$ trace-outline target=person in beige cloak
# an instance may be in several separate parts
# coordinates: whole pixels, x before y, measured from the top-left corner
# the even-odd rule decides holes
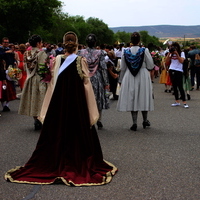
[[[94,94],[87,69],[87,62],[84,58],[74,53],[78,45],[75,33],[69,32],[64,36],[65,40],[64,44],[66,52],[65,55],[61,56],[60,66],[58,72],[56,82],[46,114],[40,136],[35,149],[31,157],[25,165],[20,167],[17,167],[6,172],[5,179],[10,182],[32,184],[43,184],[62,183],[68,186],[96,186],[110,183],[113,177],[118,170],[113,164],[105,160],[104,159],[100,143],[96,129],[94,125],[98,119],[98,111]],[[91,111],[96,111],[93,119],[91,116]]]
[[[61,60],[66,58],[68,54],[67,51],[65,54],[57,55],[59,56],[55,57],[52,63],[51,69],[52,77],[50,82],[45,96],[40,114],[41,115],[37,118],[39,119],[41,123],[43,123],[45,118],[52,95],[56,84],[59,73],[59,71],[61,64]],[[87,105],[88,103],[89,114],[91,125],[95,124],[97,121],[99,117],[99,113],[98,110],[96,110],[96,100],[94,102],[94,97],[93,99],[94,93],[90,83],[89,79],[85,78],[87,79],[84,79],[84,86],[86,95]],[[86,58],[81,58],[83,59],[80,59],[82,70],[87,78],[88,76],[89,78],[89,72],[87,63]],[[66,44],[66,36],[71,34],[75,36],[76,38],[77,44],[78,42],[78,40],[77,36],[74,32],[68,31],[63,37],[63,44]],[[77,47],[74,53],[77,54],[78,50],[78,48]]]
[[[42,105],[47,89],[47,83],[42,81],[41,74],[40,76],[39,71],[40,67],[42,67],[46,65],[47,58],[47,54],[43,51],[41,50],[42,46],[42,38],[38,35],[34,35],[30,37],[29,42],[32,47],[32,50],[29,50],[24,53],[24,61],[27,73],[27,78],[25,82],[20,101],[19,109],[18,113],[22,115],[32,116],[34,119],[34,124],[35,130],[39,130],[43,127],[41,123],[37,118],[39,116]]]

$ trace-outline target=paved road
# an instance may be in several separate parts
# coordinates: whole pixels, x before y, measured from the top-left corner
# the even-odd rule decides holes
[[[154,82],[155,106],[155,111],[149,113],[149,119],[152,125],[151,127],[145,130],[142,127],[142,120],[141,113],[139,113],[138,126],[138,131],[134,132],[130,131],[131,121],[130,113],[116,111],[116,101],[111,101],[111,109],[103,111],[103,123],[105,128],[98,132],[104,156],[104,158],[117,166],[119,170],[110,184],[102,186],[90,187],[69,187],[61,184],[47,185],[42,186],[38,185],[19,184],[6,182],[3,178],[5,172],[13,167],[22,165],[28,160],[34,149],[40,133],[33,130],[33,121],[30,117],[17,115],[19,100],[16,100],[10,103],[11,112],[3,113],[0,119],[0,172],[1,176],[0,183],[0,200],[20,200],[24,199],[43,200],[141,200],[200,200],[200,98],[200,91],[191,91],[191,99],[188,103],[190,108],[186,110],[183,106],[177,107],[173,107],[169,106],[175,101],[173,95],[164,92],[164,85],[158,84],[158,79]]]

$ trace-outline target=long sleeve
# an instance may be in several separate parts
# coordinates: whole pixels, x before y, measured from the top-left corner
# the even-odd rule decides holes
[[[47,55],[44,51],[40,51],[38,54],[38,65],[42,65],[45,64],[47,57]]]
[[[61,55],[59,55],[54,59],[53,64],[51,68],[52,77],[50,83],[48,84],[48,88],[46,93],[45,96],[42,107],[40,114],[41,115],[37,118],[43,123],[44,119],[46,115],[47,110],[49,106],[49,104],[51,100],[52,96],[56,83],[58,76],[59,66],[60,68],[61,62]]]
[[[124,54],[123,53],[121,58],[121,62],[120,66],[121,64],[120,68],[121,68],[119,80],[118,82],[121,83],[124,76],[126,69],[127,71],[127,66],[125,62]]]
[[[100,62],[99,60],[100,64],[100,69],[102,74],[104,85],[104,86],[109,85],[109,81],[108,77],[107,66],[105,61],[105,57],[103,52],[102,51],[100,58]]]
[[[146,62],[146,67],[148,70],[152,70],[154,67],[154,63],[151,55],[148,49],[146,47],[145,51],[145,55],[144,62]]]
[[[80,62],[81,62],[81,67],[82,71],[84,74],[84,80],[83,80],[85,91],[86,99],[89,113],[90,121],[91,126],[95,124],[97,121],[99,117],[99,113],[98,110],[94,93],[92,85],[90,81],[88,68],[87,64],[87,60],[84,58],[82,58]]]

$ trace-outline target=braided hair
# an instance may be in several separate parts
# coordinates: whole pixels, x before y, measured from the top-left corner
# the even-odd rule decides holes
[[[78,45],[78,39],[75,33],[70,31],[71,32],[68,32],[64,35],[63,40],[63,44],[66,52],[70,53],[70,54],[74,53],[77,49]]]

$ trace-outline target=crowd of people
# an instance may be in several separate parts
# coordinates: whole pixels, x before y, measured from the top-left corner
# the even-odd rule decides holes
[[[184,49],[182,50],[180,46],[177,42],[173,42],[168,49],[163,52],[163,55],[160,64],[160,76],[159,83],[164,84],[165,88],[164,92],[172,93],[175,97],[175,102],[170,106],[180,106],[180,100],[182,100],[184,108],[189,108],[188,104],[186,102],[186,97],[188,101],[189,100],[191,99],[190,91],[193,91],[196,84],[196,90],[199,90],[200,80],[200,73],[199,69],[200,65],[196,65],[195,55],[200,55],[200,50],[193,45],[191,45],[188,49]]]
[[[86,38],[87,47],[78,43],[78,39],[75,33],[70,31],[63,36],[63,42],[56,45],[44,43],[39,35],[32,35],[26,44],[11,44],[8,38],[4,36],[0,50],[0,99],[2,104],[3,112],[10,112],[9,103],[17,98],[16,86],[19,86],[22,93],[20,99],[19,114],[33,117],[34,130],[41,130],[40,136],[35,151],[25,166],[9,170],[4,177],[10,182],[48,184],[61,181],[67,185],[79,186],[86,185],[102,185],[110,182],[117,171],[116,167],[103,159],[102,152],[95,125],[99,130],[103,128],[102,117],[102,109],[108,109],[112,93],[113,100],[117,100],[117,111],[131,112],[132,122],[130,130],[137,131],[138,124],[137,120],[139,111],[141,111],[143,119],[142,125],[144,129],[151,126],[147,113],[154,110],[153,84],[155,78],[160,77],[159,83],[166,85],[164,91],[174,94],[175,101],[171,106],[180,106],[180,100],[182,100],[184,108],[189,108],[186,99],[191,100],[189,91],[193,90],[196,82],[196,89],[199,90],[200,78],[199,66],[195,65],[195,55],[200,54],[200,50],[193,46],[188,50],[182,51],[178,43],[172,43],[165,51],[159,48],[153,51],[141,45],[139,32],[132,33],[128,44],[111,45],[103,44],[96,46],[97,36],[91,33]]]
[[[62,182],[69,186],[83,186],[102,185],[110,182],[118,169],[112,164],[104,160],[96,129],[94,125],[98,121],[99,115],[97,104],[90,79],[88,68],[88,64],[86,58],[81,56],[77,56],[78,38],[74,32],[67,32],[63,38],[65,53],[57,56],[54,63],[52,71],[53,71],[51,82],[53,86],[49,90],[49,95],[44,97],[44,101],[46,106],[48,105],[39,139],[36,148],[28,162],[24,166],[9,170],[5,176],[6,180],[19,183],[40,184],[50,184],[56,182]],[[41,46],[41,37],[35,35],[31,37],[31,43],[33,46],[32,52],[34,56],[29,58],[40,57],[39,65],[43,64],[43,51],[36,52]],[[40,86],[38,82],[43,85],[42,89],[46,87],[45,82],[41,82],[38,75],[37,74],[35,79],[33,75],[27,85],[25,82],[24,90],[27,86],[27,93],[30,94],[32,89],[29,87],[31,83],[37,83],[32,87],[34,91]],[[25,94],[22,91],[22,96]]]

